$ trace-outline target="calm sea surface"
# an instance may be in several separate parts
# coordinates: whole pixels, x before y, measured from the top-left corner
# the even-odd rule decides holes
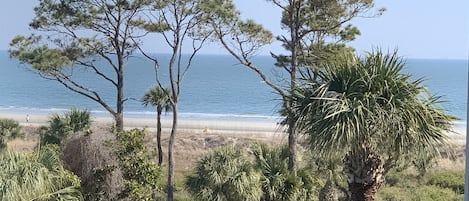
[[[279,96],[263,83],[257,75],[248,69],[238,64],[229,56],[200,55],[196,59],[183,81],[180,105],[181,118],[210,119],[244,119],[264,121],[271,121],[277,119],[277,111],[279,107]],[[72,107],[85,108],[90,110],[96,115],[103,115],[107,114],[101,106],[79,95],[72,93],[56,82],[43,79],[29,70],[26,66],[19,65],[17,61],[10,59],[7,52],[0,50],[0,113],[48,113],[66,110]],[[426,78],[425,84],[433,94],[442,96],[443,106],[452,114],[464,120],[466,119],[467,76],[467,60],[434,60],[408,59],[405,71],[411,74],[416,78],[422,77]],[[155,84],[155,75],[151,64],[140,58],[132,58],[127,65],[125,83],[125,96],[132,99],[140,99],[148,88]],[[83,72],[74,72],[82,78],[81,80],[99,91],[107,101],[113,102],[114,95],[112,89],[105,83],[89,76]],[[125,105],[126,116],[154,116],[153,108],[144,108],[137,100],[128,100]],[[273,65],[274,61],[268,56],[259,56],[255,62],[273,78],[282,76]],[[162,55],[161,65],[162,70],[167,60],[167,56]],[[167,75],[164,69],[160,75]]]

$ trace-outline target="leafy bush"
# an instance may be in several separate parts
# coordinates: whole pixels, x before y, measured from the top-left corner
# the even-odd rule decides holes
[[[79,190],[80,184],[80,179],[75,175],[63,168],[58,156],[58,147],[49,145],[41,148],[40,152],[31,154],[17,153],[8,151],[0,154],[0,179],[0,200],[65,200],[76,201],[83,200],[83,196]]]
[[[73,108],[68,112],[62,115],[58,114],[54,114],[50,117],[48,122],[49,126],[40,128],[40,142],[41,146],[48,144],[55,144],[59,145],[67,138],[74,133],[81,131],[88,131],[91,124],[90,115],[89,111],[85,110],[80,110]]]
[[[457,193],[462,194],[464,193],[464,171],[458,171],[460,172],[452,171],[447,171],[445,172],[436,172],[430,173],[427,175],[428,185],[432,185],[439,186],[439,187],[452,189],[453,191]]]
[[[121,198],[127,198],[131,200],[152,200],[158,190],[158,186],[160,175],[160,170],[156,163],[152,162],[147,155],[147,150],[144,144],[144,139],[146,134],[146,130],[134,129],[133,130],[117,133],[116,138],[116,153],[125,182],[125,187],[121,194]]]
[[[406,191],[410,188],[404,188],[396,187],[390,186],[392,187],[386,187],[386,186],[380,188],[377,195],[377,201],[399,201],[412,200],[410,199],[414,196],[413,193]]]
[[[255,159],[255,169],[260,172],[261,176],[262,189],[263,193],[262,200],[314,200],[317,196],[319,186],[320,186],[316,176],[311,175],[312,171],[301,167],[297,172],[297,176],[293,175],[288,169],[288,159],[289,155],[287,146],[281,146],[271,147],[265,144],[255,145],[252,153]]]
[[[7,145],[6,144],[6,140],[9,139],[13,139],[19,137],[23,135],[21,131],[21,126],[20,128],[19,123],[11,119],[0,119],[0,150],[5,149]]]
[[[422,186],[418,188],[417,188],[415,192],[415,197],[411,200],[420,201],[455,201],[459,200],[459,195],[450,189],[446,188],[441,188],[437,186]]]
[[[228,146],[217,149],[210,154],[205,156],[197,162],[195,174],[188,177],[186,185],[191,193],[199,200],[211,200],[238,201],[251,200],[253,201],[260,200],[262,195],[260,176],[240,150],[236,149],[232,146]]]

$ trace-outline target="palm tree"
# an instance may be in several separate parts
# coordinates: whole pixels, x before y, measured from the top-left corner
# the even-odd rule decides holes
[[[58,151],[59,147],[52,145],[48,145],[40,148],[42,149],[37,153],[19,153],[8,151],[0,153],[0,178],[0,200],[35,200],[42,201],[55,200],[82,201],[84,199],[80,190],[80,178],[69,171],[65,170],[60,160]]]
[[[142,99],[142,103],[146,106],[151,105],[156,108],[157,114],[157,138],[158,160],[158,164],[160,167],[163,161],[163,152],[161,144],[161,132],[162,128],[161,123],[161,115],[164,109],[166,111],[171,111],[171,90],[168,88],[163,88],[159,86],[155,86],[146,92]]]
[[[447,144],[447,137],[443,132],[450,131],[454,117],[446,114],[444,110],[438,106],[439,97],[432,96],[421,84],[423,79],[412,80],[410,75],[402,74],[405,63],[396,53],[386,54],[380,51],[367,54],[364,58],[351,57],[338,64],[329,64],[320,75],[321,82],[317,84],[310,84],[298,89],[297,93],[292,96],[292,100],[296,102],[296,114],[293,118],[303,132],[307,133],[308,143],[313,153],[324,154],[337,153],[342,154],[344,161],[344,170],[347,176],[351,200],[371,201],[375,199],[375,194],[384,180],[385,174],[396,165],[398,161],[410,161],[416,153],[424,151],[435,155],[439,153],[438,149]]]
[[[0,150],[6,149],[7,145],[6,143],[7,139],[13,139],[22,136],[23,134],[21,131],[21,127],[18,122],[15,121],[11,119],[0,119]]]

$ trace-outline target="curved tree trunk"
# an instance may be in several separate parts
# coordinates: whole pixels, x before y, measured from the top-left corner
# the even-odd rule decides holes
[[[373,152],[366,148],[350,151],[346,157],[345,166],[345,172],[348,177],[349,190],[351,195],[351,201],[372,201],[376,200],[376,194],[381,185],[384,181],[384,174],[385,170],[383,161],[376,155]]]
[[[162,167],[161,166],[163,161],[163,152],[161,144],[161,135],[162,129],[161,120],[162,108],[160,107],[158,108],[157,109],[157,137],[156,135],[157,140],[158,158],[158,166]]]
[[[173,111],[173,123],[170,137],[168,147],[168,174],[167,195],[167,200],[169,201],[173,201],[174,183],[174,162],[173,149],[175,138],[177,127],[177,118],[178,112],[177,107],[177,103],[173,103],[172,107]]]

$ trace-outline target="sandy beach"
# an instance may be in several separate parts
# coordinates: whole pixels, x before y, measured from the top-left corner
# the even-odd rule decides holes
[[[202,120],[180,119],[178,128],[180,132],[195,134],[209,133],[212,134],[267,134],[278,135],[284,134],[284,129],[275,122],[232,120]],[[46,125],[49,117],[49,115],[35,114],[1,113],[0,118],[9,118],[19,122],[23,126],[31,126],[36,127]],[[156,131],[156,118],[132,117],[125,117],[124,122],[124,126],[126,129],[139,128],[145,128],[151,131]],[[454,126],[453,132],[446,133],[456,144],[465,144],[466,140],[466,132],[465,128],[458,127]],[[113,120],[111,117],[93,116],[92,119],[94,125],[112,125]],[[169,132],[171,128],[171,119],[163,118],[162,122],[163,132]]]
[[[180,119],[178,122],[179,126],[178,127],[179,131],[197,134],[198,133],[225,134],[223,133],[236,134],[282,134],[283,130],[277,123],[273,122],[254,121],[232,120],[198,120]],[[19,122],[23,126],[34,126],[36,127],[46,125],[50,115],[33,114],[2,113],[4,114],[0,114],[0,118],[9,118]],[[151,131],[156,130],[156,118],[130,117],[125,117],[124,122],[124,126],[126,129],[139,128],[146,128]],[[97,116],[99,117],[92,116],[93,125],[112,125],[113,121],[112,117],[107,117]],[[162,118],[162,127],[163,131],[169,131],[171,128],[172,119]]]

